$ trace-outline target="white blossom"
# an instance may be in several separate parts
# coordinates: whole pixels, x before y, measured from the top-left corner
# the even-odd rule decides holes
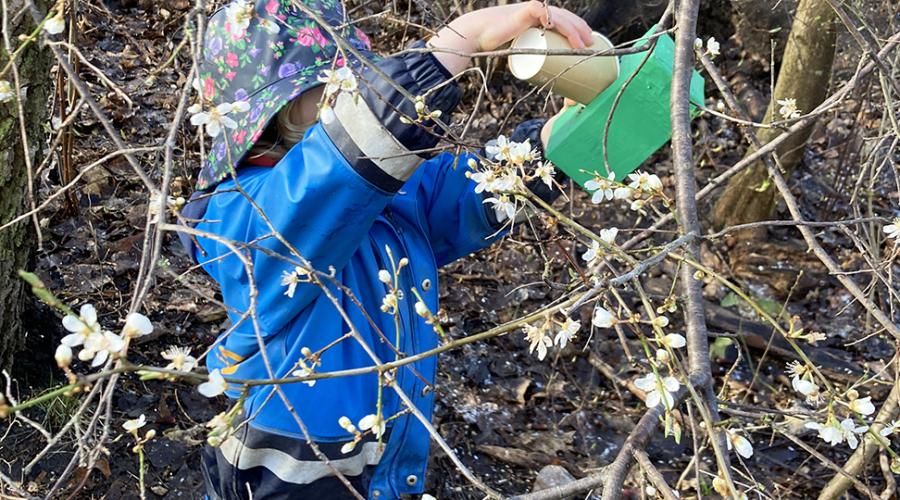
[[[505,194],[501,194],[500,196],[487,198],[483,201],[492,205],[498,220],[498,222],[502,222],[507,219],[511,220],[515,218],[517,209],[514,200]]]
[[[779,110],[779,114],[786,120],[799,118],[801,115],[801,111],[797,107],[797,102],[795,98],[785,98],[777,101],[777,103],[780,107]]]
[[[545,329],[526,324],[523,328],[525,331],[527,341],[530,342],[529,353],[534,353],[537,349],[537,355],[539,360],[543,360],[546,356],[549,347],[553,345],[553,341],[547,333]]]
[[[668,326],[669,322],[668,318],[665,316],[660,315],[660,316],[655,317],[651,322],[653,326],[661,328]]]
[[[57,364],[60,368],[68,367],[71,363],[73,355],[72,348],[65,344],[60,344],[56,349],[54,357]]]
[[[361,419],[358,424],[359,429],[366,431],[371,429],[376,438],[381,438],[386,429],[386,422],[380,415],[370,414]]]
[[[729,450],[734,449],[738,454],[744,458],[750,458],[753,454],[753,448],[752,444],[748,439],[734,431],[728,429],[726,432],[728,438],[726,442]]]
[[[243,37],[249,26],[250,21],[253,17],[254,9],[253,3],[243,0],[238,0],[233,2],[226,7],[226,18],[230,26],[230,32],[233,37],[238,38]]]
[[[296,377],[307,377],[313,374],[315,370],[315,367],[320,363],[314,359],[311,364],[308,364],[306,359],[300,358],[298,362],[299,369],[293,371],[292,375]],[[312,351],[307,347],[303,347],[300,352],[307,358],[312,358]],[[314,386],[316,383],[315,379],[307,380],[302,382],[310,387]]]
[[[595,240],[591,240],[591,245],[586,252],[582,255],[582,259],[590,264],[594,260],[601,254],[599,242]]]
[[[630,210],[638,212],[642,214],[645,213],[643,209],[646,204],[646,200],[640,199],[634,199],[630,205]]]
[[[125,346],[125,340],[120,336],[108,331],[103,331],[102,333],[89,335],[85,340],[83,348],[78,356],[80,360],[85,361],[92,360],[91,366],[96,367],[105,363],[111,355],[121,353]]]
[[[537,151],[530,146],[530,141],[526,139],[523,143],[509,142],[509,147],[507,160],[514,165],[521,166],[528,162],[536,160],[538,156]]]
[[[53,17],[46,20],[43,26],[45,32],[50,35],[56,35],[62,33],[66,27],[66,23],[62,10]]]
[[[680,384],[676,378],[670,376],[664,377],[658,377],[653,372],[635,380],[634,385],[647,393],[645,404],[650,408],[656,407],[660,402],[664,402],[665,408],[670,410],[674,405],[674,397],[671,395],[680,388]]]
[[[656,350],[655,357],[658,362],[662,363],[666,363],[672,358],[667,350],[661,348]]]
[[[818,400],[819,396],[819,386],[813,380],[813,373],[807,366],[799,362],[792,362],[787,365],[788,372],[792,374],[791,382],[793,389],[805,396],[809,401],[814,402]]]
[[[664,336],[660,343],[673,349],[683,348],[686,344],[686,340],[685,337],[679,334],[675,333],[671,333]]]
[[[894,420],[887,425],[879,431],[879,435],[883,437],[887,437],[897,432],[900,427],[900,420]]]
[[[147,422],[145,414],[141,414],[138,418],[125,421],[122,426],[126,431],[131,432],[136,431],[141,428],[145,426]]]
[[[555,343],[561,348],[565,348],[568,343],[572,340],[580,329],[581,324],[577,321],[575,321],[571,318],[566,318],[566,320],[562,325],[554,340]]]
[[[599,236],[600,236],[601,240],[610,245],[613,245],[619,230],[614,227],[610,228],[601,229]]]
[[[126,323],[121,334],[126,338],[133,338],[147,335],[153,332],[154,328],[149,319],[145,316],[139,313],[130,313],[126,319]]]
[[[710,57],[714,58],[720,54],[720,44],[714,37],[710,37],[707,41],[706,46],[707,52],[710,56]]]
[[[812,429],[817,430],[820,438],[833,446],[837,445],[846,440],[848,445],[851,449],[856,449],[859,443],[858,435],[863,434],[868,430],[868,426],[857,426],[851,418],[846,418],[839,423],[832,415],[824,424],[812,422],[805,423],[805,427]]]
[[[0,103],[10,101],[15,97],[15,93],[9,81],[5,80],[0,80]]]
[[[259,20],[259,25],[268,33],[272,35],[277,35],[280,31],[280,27],[278,23],[268,19],[263,18]]]
[[[352,92],[356,91],[358,87],[358,83],[355,75],[349,66],[343,66],[335,71],[340,82],[340,90],[343,92]]]
[[[394,314],[397,312],[398,304],[398,297],[396,292],[392,291],[386,293],[382,301],[381,310],[386,313],[390,314]]]
[[[535,176],[541,179],[549,188],[553,189],[553,184],[555,173],[555,168],[551,163],[547,162],[540,162],[535,169]]]
[[[233,111],[234,107],[232,103],[223,103],[209,110],[209,112],[200,111],[194,114],[190,120],[191,124],[195,126],[204,126],[207,133],[210,137],[216,137],[221,133],[223,128],[236,129],[238,126],[237,122],[227,115]]]
[[[848,406],[851,411],[858,414],[865,416],[872,415],[875,411],[875,407],[871,401],[871,397],[867,397],[863,398],[857,398],[850,402]]]
[[[616,175],[615,172],[610,172],[607,177],[603,177],[596,173],[595,177],[585,183],[584,188],[593,192],[591,200],[592,204],[598,204],[605,200],[613,200],[615,196],[615,191],[616,187],[615,180]]]
[[[654,192],[662,189],[662,185],[661,181],[657,175],[639,171],[628,175],[628,177],[631,181],[629,186],[632,190],[642,192]]]
[[[485,147],[485,151],[488,157],[494,160],[499,161],[506,159],[509,155],[511,144],[504,135],[500,135],[493,143],[488,143]]]
[[[95,334],[99,334],[101,329],[97,321],[96,309],[90,304],[84,304],[79,311],[79,316],[75,316],[70,314],[65,316],[62,321],[64,328],[71,333],[61,339],[61,343],[70,347],[76,347],[83,344],[89,335]]]
[[[595,240],[591,240],[591,245],[586,252],[582,255],[582,259],[586,261],[589,264],[600,256],[602,255],[601,246],[599,242]],[[613,245],[618,232],[618,228],[608,228],[606,229],[601,229],[599,236],[601,241],[602,241],[608,245]]]
[[[477,184],[474,189],[475,193],[481,193],[485,191],[491,192],[495,191],[492,187],[497,180],[494,171],[490,169],[483,171],[473,172],[467,173],[469,178]]]
[[[309,281],[309,271],[297,265],[291,272],[283,271],[281,285],[287,287],[283,295],[293,298],[298,284]]]
[[[225,392],[227,385],[225,380],[220,371],[217,369],[209,373],[209,377],[207,381],[202,383],[198,386],[198,391],[204,396],[208,398],[219,396]]]
[[[358,87],[358,83],[356,77],[349,67],[345,66],[335,70],[325,69],[317,79],[321,82],[325,84],[324,94],[326,98],[336,94],[341,91],[350,92],[356,91]]]
[[[600,328],[610,328],[616,323],[617,319],[611,312],[604,308],[599,306],[596,306],[593,312],[592,320],[592,324]]]
[[[183,372],[191,372],[198,364],[198,360],[190,354],[190,348],[186,347],[170,346],[167,350],[161,353],[161,356],[170,363],[164,368],[171,370],[175,370]]]

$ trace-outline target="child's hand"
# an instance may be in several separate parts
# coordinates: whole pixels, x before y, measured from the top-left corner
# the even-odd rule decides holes
[[[569,107],[579,105],[578,103],[570,99],[566,98],[562,109],[556,114],[549,119],[547,121],[542,128],[540,136],[545,151],[548,147],[550,135],[555,121],[567,111]]]
[[[583,48],[592,42],[592,31],[585,21],[570,11],[556,7],[548,7],[540,1],[534,0],[528,2],[481,9],[466,14],[453,21],[428,42],[431,47],[446,49],[465,54],[482,51],[494,50],[513,39],[529,28],[540,26],[554,30],[566,37],[574,48]],[[466,69],[470,62],[470,57],[444,52],[434,52],[437,59],[454,75]]]
[[[480,50],[487,51],[494,50],[515,38],[523,32],[532,27],[542,26],[547,29],[552,29],[566,37],[573,48],[583,48],[592,43],[592,31],[587,22],[575,14],[565,9],[548,5],[536,0],[529,2],[502,7],[483,9],[472,13],[483,16],[482,21],[487,21],[485,28],[478,38]]]

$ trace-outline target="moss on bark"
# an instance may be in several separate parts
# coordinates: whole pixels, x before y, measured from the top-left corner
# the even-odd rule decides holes
[[[52,53],[36,44],[32,44],[20,55],[19,70],[22,86],[26,89],[23,100],[30,151],[23,151],[16,104],[14,100],[0,105],[0,222],[8,221],[26,210],[28,185],[25,154],[30,154],[35,164],[39,161],[45,144],[45,128],[48,99],[52,85],[50,74]],[[25,332],[22,319],[25,288],[16,273],[19,269],[28,268],[34,252],[33,228],[27,220],[0,232],[0,366],[7,368],[11,365],[14,354],[22,348]],[[28,20],[15,27],[13,34],[28,33],[35,26]],[[5,65],[8,59],[4,54],[0,58],[0,63]],[[12,82],[11,72],[5,78]],[[45,7],[45,2],[38,2],[38,6]]]

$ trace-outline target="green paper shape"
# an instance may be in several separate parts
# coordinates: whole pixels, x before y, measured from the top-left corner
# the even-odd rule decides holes
[[[625,55],[620,58],[620,74],[618,79],[587,106],[573,106],[554,123],[545,153],[548,159],[582,187],[598,173],[606,177],[603,152],[603,134],[616,96],[629,78],[640,68],[623,92],[611,121],[608,139],[608,156],[610,169],[615,172],[615,179],[621,182],[671,139],[670,98],[674,60],[674,42],[670,36],[663,34],[657,38],[657,42],[649,57],[646,52]],[[695,70],[692,76],[690,93],[692,103],[704,104],[704,78]],[[637,45],[646,45],[653,29]],[[698,115],[698,109],[692,104],[691,109],[692,116]]]

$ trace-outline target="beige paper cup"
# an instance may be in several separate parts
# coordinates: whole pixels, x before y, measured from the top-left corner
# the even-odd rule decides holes
[[[514,76],[536,86],[542,86],[552,81],[548,86],[551,91],[582,104],[587,105],[619,77],[619,62],[616,56],[584,56],[574,55],[556,56],[537,54],[516,54],[509,57],[509,66]],[[512,42],[511,49],[536,49],[543,50],[572,48],[565,37],[553,31],[531,28],[523,33]],[[601,34],[594,32],[594,43],[588,48],[600,50],[607,50],[613,47],[612,43]]]

